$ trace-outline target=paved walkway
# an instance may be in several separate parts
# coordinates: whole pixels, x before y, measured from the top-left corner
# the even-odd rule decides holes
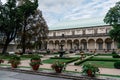
[[[6,71],[0,71],[0,80],[72,80],[70,79],[58,78],[54,77],[44,76],[40,75],[36,75],[23,73],[14,72]]]
[[[115,75],[120,75],[120,69],[116,69],[106,68],[99,68],[100,70],[100,74],[104,74]],[[82,70],[81,66],[68,65],[67,67],[66,65],[66,70],[69,71],[76,71],[81,72]],[[30,65],[29,66],[30,60],[25,60],[21,61],[20,67],[21,66],[25,66],[29,67]],[[51,69],[51,64],[44,64],[39,66],[42,68]],[[49,59],[47,58],[42,58],[42,60]],[[4,64],[8,64],[6,60],[4,63]]]

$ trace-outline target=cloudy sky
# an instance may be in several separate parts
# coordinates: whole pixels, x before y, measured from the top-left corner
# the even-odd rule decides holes
[[[114,6],[116,2],[120,1],[118,0],[39,0],[39,9],[42,11],[43,15],[43,16],[47,22],[48,26],[52,25],[60,21],[73,20],[84,18],[88,18],[97,17],[105,16],[106,12],[110,9],[109,8]],[[2,0],[0,1],[4,2],[7,0]]]

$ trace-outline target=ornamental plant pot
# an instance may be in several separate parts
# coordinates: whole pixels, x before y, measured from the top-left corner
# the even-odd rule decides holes
[[[92,77],[94,77],[94,75],[93,75],[91,70],[89,69],[87,72],[87,76]]]
[[[5,62],[4,61],[4,60],[1,59],[0,62],[0,64]]]
[[[31,60],[31,63],[30,64],[33,70],[36,71],[39,69],[40,64],[41,60]]]
[[[62,72],[62,68],[58,67],[56,68],[55,69],[56,73],[61,73]]]
[[[40,65],[39,64],[35,64],[37,65],[32,66],[32,68],[35,72],[36,71],[38,70]]]
[[[17,68],[18,65],[16,64],[11,63],[11,67],[13,68]]]

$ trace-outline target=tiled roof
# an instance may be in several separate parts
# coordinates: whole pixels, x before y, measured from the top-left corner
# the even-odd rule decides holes
[[[58,23],[51,26],[49,26],[49,30],[56,30],[65,29],[76,28],[89,27],[93,27],[105,25],[109,25],[107,24],[105,24],[103,20],[105,18],[101,17],[97,17],[99,18],[88,18],[75,20],[67,21],[62,21]]]

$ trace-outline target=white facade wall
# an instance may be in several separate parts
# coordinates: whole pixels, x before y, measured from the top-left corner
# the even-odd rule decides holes
[[[67,35],[72,35],[74,30],[74,34],[77,35],[82,35],[84,30],[85,32],[85,34],[95,34],[96,31],[98,34],[110,32],[108,31],[111,30],[111,27],[97,27],[97,31],[94,30],[96,30],[96,26],[95,28],[91,28],[77,29],[71,29],[67,30],[53,31],[49,32],[48,36],[50,36],[50,37],[55,35],[56,36],[62,36],[62,34]],[[55,34],[54,35],[54,33],[55,33]]]
[[[93,34],[94,32],[94,30],[92,29],[86,29],[86,34]]]
[[[49,32],[48,36],[53,36],[53,32]]]
[[[77,29],[79,30],[75,30],[75,35],[81,35],[82,33],[82,29]]]
[[[98,33],[106,33],[106,28],[98,28],[97,34]]]
[[[66,30],[65,33],[65,35],[72,35],[72,32],[70,30]]]

